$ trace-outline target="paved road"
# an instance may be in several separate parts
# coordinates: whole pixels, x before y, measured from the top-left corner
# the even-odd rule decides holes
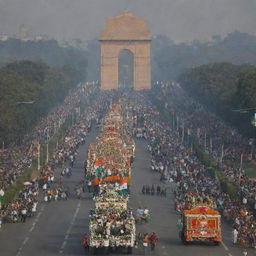
[[[66,255],[73,256],[84,255],[82,244],[82,237],[84,233],[88,231],[88,214],[90,209],[94,204],[86,193],[81,200],[76,199],[74,195],[74,186],[83,178],[83,171],[82,167],[86,154],[88,146],[95,138],[98,134],[98,130],[93,130],[89,135],[85,144],[80,148],[72,177],[64,181],[70,188],[72,195],[68,201],[62,201],[46,203],[42,202],[39,206],[37,215],[29,220],[24,224],[5,224],[0,232],[0,256],[49,256]],[[167,255],[198,256],[242,256],[242,249],[233,247],[231,241],[231,228],[224,223],[223,226],[223,233],[224,243],[219,246],[215,246],[203,244],[195,244],[186,246],[182,245],[179,239],[176,226],[177,220],[177,216],[173,206],[173,196],[171,192],[171,184],[166,198],[154,196],[146,196],[141,194],[141,189],[143,184],[159,184],[159,175],[150,171],[150,156],[147,150],[147,144],[143,139],[136,142],[136,156],[132,176],[132,180],[130,206],[135,209],[141,206],[149,208],[152,216],[151,222],[147,224],[141,224],[137,225],[137,232],[148,233],[155,231],[160,239],[156,249],[155,255],[163,256]],[[143,255],[142,248],[134,249],[134,255]],[[249,250],[248,256],[255,255],[253,250]]]

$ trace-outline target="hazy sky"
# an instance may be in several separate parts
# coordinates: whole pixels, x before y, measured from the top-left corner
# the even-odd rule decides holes
[[[0,34],[6,33],[10,35],[17,33],[19,26],[23,24],[27,27],[31,35],[46,34],[50,36],[61,40],[66,39],[79,38],[86,40],[97,38],[101,29],[103,29],[106,18],[114,16],[125,10],[130,11],[136,15],[141,17],[145,17],[148,22],[148,26],[153,35],[160,34],[164,34],[176,41],[181,41],[197,39],[204,40],[211,38],[211,35],[217,34],[224,35],[235,30],[246,32],[256,35],[256,0],[0,0]]]

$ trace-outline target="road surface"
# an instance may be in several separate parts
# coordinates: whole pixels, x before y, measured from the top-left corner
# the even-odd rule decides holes
[[[82,239],[85,232],[88,232],[89,214],[89,210],[95,205],[88,193],[84,194],[81,200],[75,198],[74,187],[83,179],[83,165],[89,144],[94,141],[99,131],[95,128],[89,133],[85,145],[80,147],[71,179],[65,178],[64,183],[70,188],[71,194],[71,198],[66,201],[48,202],[50,203],[40,202],[36,216],[27,219],[26,223],[8,224],[4,224],[0,232],[0,256],[53,256],[62,255],[77,256],[86,254],[83,250],[82,243]],[[174,209],[174,199],[171,189],[173,184],[167,184],[168,188],[167,197],[150,196],[142,195],[141,191],[143,184],[159,184],[159,174],[155,173],[150,170],[150,155],[147,149],[147,141],[143,140],[136,140],[136,155],[132,172],[131,198],[128,204],[135,210],[140,206],[149,208],[152,218],[149,223],[137,225],[137,232],[148,233],[154,232],[158,235],[159,241],[156,247],[156,251],[151,255],[168,256],[166,255],[197,256],[241,256],[243,250],[232,245],[231,227],[223,222],[223,242],[220,246],[216,246],[205,244],[182,245],[179,239],[176,225],[178,216]],[[142,247],[134,250],[133,255],[143,255]],[[251,248],[248,252],[248,256],[256,254]],[[59,175],[59,169],[56,174]]]

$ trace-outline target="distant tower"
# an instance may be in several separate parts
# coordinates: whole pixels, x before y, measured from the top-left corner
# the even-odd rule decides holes
[[[28,41],[28,31],[24,24],[22,24],[19,28],[18,39],[26,41],[27,39]]]

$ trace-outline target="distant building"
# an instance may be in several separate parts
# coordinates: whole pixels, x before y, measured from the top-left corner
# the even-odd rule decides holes
[[[35,36],[34,39],[34,41],[39,41],[44,40],[43,36],[42,36],[38,35],[40,36]]]
[[[5,34],[1,35],[0,36],[0,41],[7,41],[9,38],[9,36]]]
[[[17,38],[23,41],[28,41],[30,40],[28,30],[23,23],[19,28],[19,30]]]

